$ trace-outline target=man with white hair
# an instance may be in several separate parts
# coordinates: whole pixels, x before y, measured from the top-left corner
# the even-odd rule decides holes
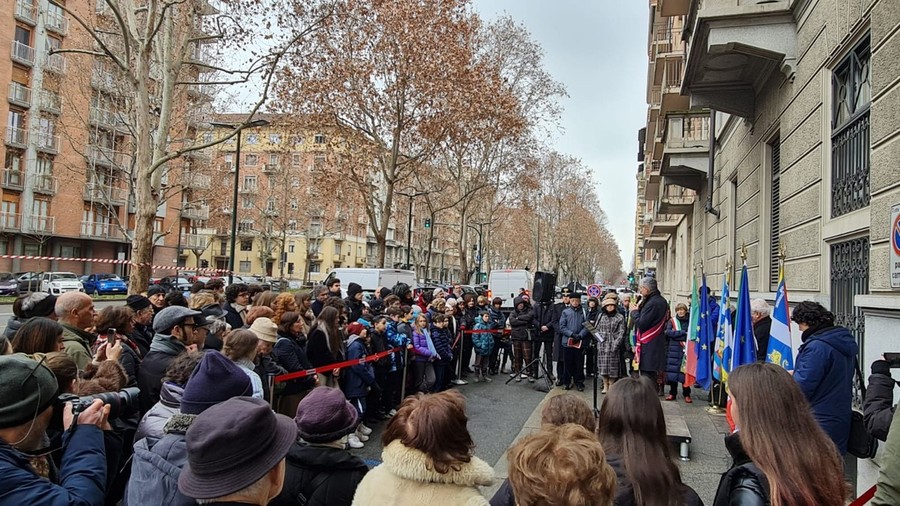
[[[756,298],[751,300],[751,318],[753,326],[753,330],[757,346],[757,360],[762,362],[766,361],[766,356],[772,321],[770,317],[770,309],[768,303],[763,298]]]

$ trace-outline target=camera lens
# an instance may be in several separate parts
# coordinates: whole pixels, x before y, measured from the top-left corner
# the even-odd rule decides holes
[[[108,419],[112,420],[118,418],[124,414],[126,415],[134,411],[140,391],[137,387],[131,387],[115,392],[107,392],[79,398],[79,403],[86,408],[92,403],[94,399],[99,399],[104,403],[110,405],[110,411]]]

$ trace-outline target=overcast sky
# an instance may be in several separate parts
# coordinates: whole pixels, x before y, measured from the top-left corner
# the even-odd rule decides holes
[[[609,225],[621,251],[624,271],[630,270],[633,255],[634,217],[636,199],[637,131],[644,126],[647,108],[646,98],[648,2],[640,0],[609,1],[599,0],[474,0],[475,8],[486,21],[507,14],[524,25],[545,50],[545,66],[549,73],[566,86],[569,96],[563,103],[562,125],[565,131],[555,140],[554,149],[579,158],[595,172],[601,204],[609,219]]]

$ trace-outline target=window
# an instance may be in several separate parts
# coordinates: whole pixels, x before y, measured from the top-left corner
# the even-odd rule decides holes
[[[245,209],[251,209],[253,206],[253,198],[249,196],[243,196],[242,199],[242,208]]]
[[[241,232],[252,232],[253,228],[253,221],[251,220],[242,220],[238,225],[238,231]]]
[[[299,204],[297,200],[298,199],[291,199],[290,204],[291,210],[298,210],[299,208]]]
[[[287,265],[288,274],[290,275],[294,274],[295,267],[293,262],[289,262]]]
[[[250,145],[254,145],[259,143],[259,135],[256,133],[248,133],[246,139],[246,144]]]
[[[14,41],[26,46],[31,46],[31,30],[17,25],[15,28]]]
[[[20,172],[25,169],[22,164],[23,160],[19,152],[7,150],[4,168],[8,169],[13,172]]]
[[[37,157],[36,172],[37,174],[47,176],[52,175],[53,169],[53,159],[42,156]]]
[[[301,145],[303,142],[303,140],[301,136],[300,136],[295,135],[291,137],[291,143],[296,146],[297,145]]]
[[[10,109],[8,113],[8,118],[7,125],[9,128],[24,129],[25,127],[25,113],[21,111]]]
[[[294,253],[295,251],[295,244],[294,242],[290,242],[288,246],[288,252],[290,253]]]
[[[268,164],[271,165],[278,165],[279,163],[279,154],[271,153],[268,156]]]
[[[73,258],[81,258],[81,251],[79,246],[70,246],[62,245],[60,250],[60,254],[62,257]]]
[[[294,153],[296,154],[292,154],[292,166],[297,167],[301,166],[302,162],[302,155],[298,153]]]
[[[320,271],[320,264],[318,263],[313,263],[310,265],[309,272],[312,273],[319,273]]]
[[[276,188],[277,184],[277,180],[273,177],[269,177],[268,180],[268,189],[273,192]]]
[[[276,199],[273,197],[271,197],[267,199],[266,211],[270,212],[274,212],[276,209]]]
[[[298,178],[294,178],[291,182],[291,188],[296,189],[300,188],[300,181]]]
[[[227,251],[228,243],[228,242],[224,241],[224,240],[220,242],[219,255],[223,256],[227,255]]]
[[[223,178],[223,186],[226,187],[231,187],[233,180],[233,178],[229,176],[225,176],[227,177]]]
[[[325,135],[320,133],[319,134],[315,134],[314,139],[314,143],[317,144],[325,144],[326,140]]]
[[[324,155],[316,155],[314,159],[314,167],[316,168],[320,168],[326,161],[326,156]]]
[[[276,144],[280,144],[281,142],[281,134],[277,133],[270,133],[268,137],[269,141],[269,143]]]
[[[870,205],[870,127],[869,112],[871,100],[871,61],[870,41],[867,36],[835,69],[832,76],[832,136],[831,199],[831,217],[835,218]]]
[[[342,245],[341,243],[336,241],[334,244],[334,254],[337,255],[341,255],[341,249]]]
[[[240,251],[252,251],[253,240],[241,240],[240,243]]]
[[[26,255],[38,256],[42,254],[41,249],[41,245],[36,242],[26,241],[23,245],[23,254]]]
[[[243,273],[249,273],[251,270],[251,262],[249,261],[240,261],[239,264],[239,271]]]
[[[770,262],[769,283],[771,292],[777,291],[779,274],[780,240],[780,138],[776,137],[769,145],[770,150],[771,182],[771,196],[770,253]]]
[[[214,136],[212,132],[205,132],[203,135],[203,143],[206,144],[213,142],[214,138]]]
[[[256,166],[258,163],[258,154],[249,153],[245,155],[245,165],[250,166]]]
[[[289,232],[296,232],[297,230],[297,221],[295,220],[289,220],[288,222],[288,226],[287,228]],[[293,249],[290,251],[293,252]]]
[[[258,183],[257,176],[243,176],[243,186],[244,190],[249,191],[257,191],[258,187]]]

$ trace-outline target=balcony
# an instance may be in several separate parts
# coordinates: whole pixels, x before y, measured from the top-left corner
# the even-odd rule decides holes
[[[117,112],[104,108],[92,103],[89,114],[89,120],[93,125],[110,130],[117,130],[121,131],[125,130],[124,122],[121,120]]]
[[[204,101],[211,100],[214,92],[213,85],[196,83],[186,84],[186,89],[189,97],[199,101]]]
[[[82,221],[80,235],[83,237],[88,238],[123,241],[123,236],[118,226],[108,223],[86,221]]]
[[[20,83],[14,82],[10,82],[8,90],[8,102],[17,106],[25,108],[30,107],[31,101],[31,89]]]
[[[14,40],[11,46],[11,56],[12,60],[23,65],[30,67],[34,65],[35,55],[35,51],[33,47]]]
[[[240,193],[247,194],[256,194],[258,191],[258,185],[242,185],[240,188]]]
[[[669,235],[658,235],[654,236],[652,235],[644,238],[644,245],[645,249],[658,250],[664,249],[668,246]],[[646,268],[646,261],[645,266]]]
[[[45,23],[44,27],[48,30],[64,36],[67,34],[69,24],[67,18],[61,13],[48,13],[46,15]]]
[[[268,174],[273,174],[277,173],[280,169],[280,168],[279,164],[265,164],[263,168],[263,173]]]
[[[183,175],[183,184],[185,188],[200,189],[209,189],[211,186],[211,176],[194,172],[185,172]]]
[[[58,180],[54,176],[47,174],[34,174],[28,177],[33,192],[46,195],[55,195],[58,190]]]
[[[15,13],[15,17],[16,19],[32,26],[36,25],[37,13],[37,6],[32,1],[26,0],[16,0]]]
[[[85,155],[89,165],[97,167],[125,168],[128,162],[128,157],[126,153],[115,151],[113,149],[92,144],[88,146]]]
[[[670,114],[666,117],[666,123],[664,135],[665,141],[662,159],[661,176],[665,177],[668,183],[674,184],[697,191],[701,190],[707,173],[709,161],[710,118],[707,112]]]
[[[33,134],[37,150],[43,152],[50,154],[59,154],[60,139],[58,135],[38,131]]]
[[[13,232],[21,232],[21,214],[17,213],[0,212],[0,231]]]
[[[182,234],[180,240],[182,250],[183,249],[189,249],[199,251],[205,250],[209,244],[209,237],[205,235],[195,234]]]
[[[263,211],[263,215],[267,217],[275,217],[279,216],[279,211],[276,209],[272,208],[268,208],[264,210]]]
[[[25,176],[22,171],[8,168],[3,170],[2,177],[2,188],[8,190],[20,191],[24,190]]]
[[[128,199],[128,189],[108,185],[97,182],[89,182],[85,184],[84,193],[84,200],[89,201],[112,205],[121,205],[126,203]]]
[[[61,112],[61,99],[59,94],[46,90],[40,90],[39,99],[39,106],[41,110],[58,116]]]
[[[655,26],[652,33],[653,37],[653,56],[656,57],[671,53],[684,53],[684,44],[682,40],[682,29],[676,28],[664,25],[662,26]]]
[[[56,54],[47,53],[44,69],[55,74],[62,75],[66,74],[66,60],[65,55],[56,53]]]
[[[32,215],[29,217],[24,219],[25,231],[29,231],[34,234],[43,235],[51,235],[55,233],[55,217],[43,215]]]
[[[209,206],[187,206],[182,209],[181,216],[184,219],[196,220],[200,221],[204,221],[209,219]]]
[[[654,213],[651,224],[650,237],[657,236],[667,236],[675,233],[677,229],[678,225],[681,220],[681,216],[664,214],[658,211]]]
[[[645,165],[645,177],[646,183],[644,188],[645,192],[644,196],[645,200],[651,201],[656,200],[659,192],[659,188],[661,181],[660,169],[661,165],[658,160],[654,160],[649,165]]]
[[[185,153],[184,156],[187,158],[196,160],[200,161],[204,161],[208,162],[212,158],[210,150],[208,149],[203,149],[190,151]]]
[[[8,126],[7,125],[5,135],[5,145],[16,148],[25,149],[27,146],[28,132],[23,128],[19,128]]]
[[[657,0],[657,11],[661,16],[665,17],[684,16],[688,14],[692,0]]]
[[[691,109],[706,107],[745,118],[754,118],[756,95],[767,82],[774,71],[779,70],[789,79],[793,78],[797,55],[797,32],[790,0],[771,1],[755,0],[707,0],[692,3],[688,19],[690,30],[685,34],[689,39],[688,55],[682,88],[682,92],[690,96]]]
[[[360,267],[364,266],[366,263],[366,258],[364,257],[357,257],[355,260],[355,264]]]
[[[106,70],[101,66],[96,66],[96,64],[92,70],[91,79],[91,85],[99,90],[109,92],[115,92],[117,89],[117,80],[115,74]]]
[[[696,194],[690,190],[686,190],[682,187],[674,185],[666,185],[664,193],[660,194],[660,198],[657,209],[660,213],[670,215],[683,215],[690,214],[693,210],[693,205],[696,200]]]

